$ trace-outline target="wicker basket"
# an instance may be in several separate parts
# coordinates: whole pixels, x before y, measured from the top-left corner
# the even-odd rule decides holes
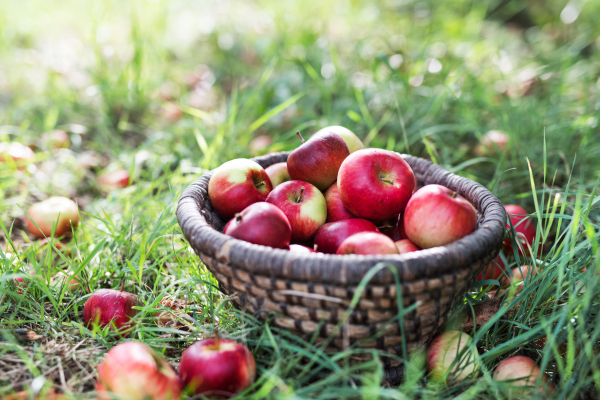
[[[403,155],[414,171],[419,185],[441,184],[457,192],[471,202],[478,211],[479,223],[475,232],[447,246],[401,255],[369,256],[351,255],[301,254],[252,244],[234,239],[221,233],[225,222],[212,210],[207,191],[211,172],[204,174],[187,188],[179,201],[177,216],[184,235],[204,263],[219,282],[221,290],[232,297],[234,302],[243,310],[264,319],[268,315],[272,316],[275,324],[304,337],[316,336],[321,340],[328,340],[328,347],[341,350],[351,344],[363,348],[376,348],[399,356],[431,341],[439,327],[444,324],[455,300],[460,299],[482,269],[498,254],[505,233],[506,215],[501,202],[483,186],[468,179],[455,175],[424,159]],[[383,268],[375,274],[360,294],[360,300],[340,330],[339,320],[347,309],[361,280],[372,267],[381,262],[394,267],[401,282],[398,286],[391,268]],[[407,308],[416,303],[417,307],[403,317],[406,343],[402,343],[400,323],[387,323],[398,314],[397,288],[401,289],[403,307]],[[275,153],[253,159],[264,167],[286,160],[289,153]],[[389,381],[395,383],[402,372],[393,359],[385,359]]]

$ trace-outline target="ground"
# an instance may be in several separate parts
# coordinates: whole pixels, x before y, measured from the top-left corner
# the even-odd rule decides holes
[[[98,288],[120,288],[139,296],[141,302],[133,338],[151,345],[176,367],[182,351],[196,339],[212,336],[217,323],[223,336],[246,343],[257,359],[259,380],[239,398],[500,398],[510,393],[490,377],[499,361],[516,353],[532,357],[556,384],[556,398],[597,398],[600,381],[598,294],[598,236],[600,227],[597,188],[600,170],[600,35],[598,2],[530,1],[324,1],[167,1],[34,1],[0,3],[0,142],[20,142],[35,148],[35,162],[22,169],[9,162],[0,163],[0,212],[3,231],[0,258],[0,396],[33,388],[50,399],[50,391],[76,398],[94,397],[95,366],[107,349],[123,340],[113,332],[90,331],[82,326],[82,307],[90,292]],[[323,354],[314,343],[299,341],[282,330],[239,313],[217,289],[217,283],[190,248],[176,222],[175,207],[182,190],[204,172],[228,160],[295,148],[297,129],[307,136],[327,125],[346,125],[368,145],[423,157],[486,186],[504,203],[517,203],[527,208],[538,227],[536,245],[543,242],[545,251],[538,261],[506,252],[502,255],[511,268],[536,262],[541,272],[529,281],[516,299],[505,301],[472,330],[482,374],[465,381],[436,384],[427,379],[419,352],[407,360],[405,380],[399,388],[381,384],[383,371],[377,360],[349,367],[353,349],[344,354]],[[36,202],[58,194],[78,200],[82,221],[71,239],[35,241],[25,230],[25,211]],[[182,299],[189,318],[173,326],[158,326],[154,316],[164,298]],[[131,186],[111,191],[98,185],[98,175],[122,169],[130,172]],[[490,130],[505,131],[509,138],[506,148],[481,149],[482,138]],[[486,289],[476,285],[465,297],[455,316],[488,298]],[[44,133],[57,129],[69,133],[68,148],[56,148]],[[78,274],[81,283],[75,292],[53,277],[60,272]],[[30,329],[35,341],[19,339],[18,329]],[[22,290],[11,282],[17,276],[29,281]]]

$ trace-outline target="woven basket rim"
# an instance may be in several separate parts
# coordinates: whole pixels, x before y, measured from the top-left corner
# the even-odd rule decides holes
[[[480,218],[478,226],[474,232],[448,245],[399,255],[340,255],[317,253],[300,253],[248,243],[225,235],[208,223],[203,213],[208,212],[199,205],[199,194],[203,191],[208,202],[207,187],[208,181],[214,170],[204,174],[193,182],[183,193],[179,200],[177,211],[177,218],[185,237],[199,255],[205,254],[253,274],[290,279],[303,282],[348,285],[358,284],[366,272],[375,265],[382,262],[394,267],[398,271],[401,281],[412,281],[420,279],[440,277],[443,273],[456,272],[457,268],[464,268],[488,254],[499,249],[504,237],[506,222],[506,215],[503,205],[487,188],[469,179],[454,174],[426,160],[408,155],[400,154],[412,166],[418,162],[427,168],[427,173],[421,177],[424,185],[429,184],[426,178],[434,173],[443,175],[444,183],[436,182],[457,192],[474,205]],[[265,167],[286,158],[289,152],[279,152],[251,159]],[[387,284],[395,282],[394,273],[384,268],[372,279],[371,284]]]

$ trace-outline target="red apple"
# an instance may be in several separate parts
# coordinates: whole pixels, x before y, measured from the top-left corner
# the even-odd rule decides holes
[[[513,204],[505,205],[505,209],[510,219],[510,223],[507,223],[507,229],[511,230],[511,223],[514,229],[520,243],[517,250],[520,255],[524,255],[524,250],[529,252],[529,248],[533,246],[536,234],[536,226],[532,219],[526,216],[529,214],[523,207]],[[507,237],[504,242],[509,252],[513,251],[511,238]]]
[[[427,368],[431,378],[435,381],[452,380],[457,381],[461,381],[472,375],[476,375],[479,370],[479,365],[477,359],[476,349],[470,347],[472,339],[468,334],[457,331],[446,331],[435,338],[428,348],[427,355]],[[457,357],[460,357],[451,370],[449,369]]]
[[[29,209],[27,213],[26,226],[28,231],[34,236],[40,238],[49,237],[52,235],[53,227],[56,223],[55,237],[59,237],[71,233],[71,224],[75,229],[79,222],[78,206],[75,202],[67,198],[58,196],[59,197],[53,197],[33,205]]]
[[[506,267],[500,256],[497,256],[490,264],[485,267],[483,271],[482,270],[475,281],[492,280],[501,280],[506,274]],[[488,285],[489,288],[493,285]]]
[[[383,220],[394,217],[403,212],[416,186],[416,178],[410,166],[400,155],[394,152],[380,149],[364,149],[357,151],[348,157],[342,164],[339,171],[337,183],[340,197],[343,203],[350,212],[359,217],[374,220]]]
[[[281,184],[285,182],[290,181],[290,177],[288,171],[286,162],[282,162],[271,165],[265,169],[265,170],[271,181],[273,189],[274,188]]]
[[[58,149],[64,148],[68,148],[70,144],[70,138],[67,132],[63,130],[57,129],[44,133],[41,138],[47,148]]]
[[[409,240],[407,239],[402,239],[395,242],[395,246],[397,247],[399,254],[403,254],[411,252],[420,251],[421,249]]]
[[[498,294],[501,295],[508,291],[508,299],[511,299],[518,293],[523,289],[526,280],[530,280],[539,272],[536,266],[523,265],[513,269],[509,277],[504,276],[500,281],[501,285],[501,288]]]
[[[176,373],[162,357],[145,344],[132,341],[119,344],[110,350],[98,367],[98,377],[96,387],[98,399],[103,400],[111,400],[117,398],[137,400],[169,400],[178,399],[181,395],[181,383]]]
[[[95,323],[102,327],[109,325],[113,326],[126,338],[132,329],[130,319],[135,316],[137,312],[133,307],[137,305],[137,297],[129,293],[112,289],[99,289],[92,294],[85,303],[84,308],[83,317],[85,326],[91,328]]]
[[[306,254],[311,253],[316,253],[316,251],[306,246],[301,245],[297,244],[290,244],[289,247],[289,251],[293,252],[304,253]]]
[[[292,228],[285,214],[279,208],[272,204],[264,202],[261,202],[252,204],[246,208],[231,221],[224,234],[252,243],[277,248],[286,249],[289,245],[292,233]]]
[[[0,142],[0,163],[10,160],[15,163],[17,167],[22,167],[34,161],[35,157],[35,153],[29,147],[17,142],[7,143],[9,142]]]
[[[100,187],[104,190],[109,192],[114,190],[126,188],[130,185],[130,176],[128,171],[123,169],[118,170],[101,175],[98,179],[98,183]]]
[[[493,378],[497,381],[510,381],[509,383],[514,386],[529,387],[534,387],[540,375],[542,375],[541,384],[538,391],[548,393],[554,390],[555,386],[551,381],[548,381],[548,377],[542,373],[540,369],[532,359],[524,356],[512,356],[500,362],[494,371]]]
[[[354,219],[359,217],[352,214],[344,205],[339,195],[339,189],[338,191],[337,180],[325,191],[324,196],[326,201],[327,207],[327,222],[332,222],[349,219]]]
[[[213,208],[219,216],[227,220],[232,218],[235,214],[240,212],[253,203],[265,201],[272,189],[272,185],[268,175],[262,167],[254,161],[246,159],[236,159],[225,163],[215,170],[209,182],[208,191],[210,201]]]
[[[404,228],[409,239],[419,247],[425,249],[449,244],[473,232],[477,226],[477,213],[472,204],[455,192],[441,185],[427,185],[417,191],[409,201],[404,214]]]
[[[352,235],[343,241],[338,248],[336,254],[342,255],[349,254],[360,254],[364,255],[377,254],[398,254],[398,250],[392,240],[388,237],[380,233],[372,232],[362,232]]]
[[[504,151],[509,141],[510,137],[504,132],[497,130],[491,130],[482,136],[480,143],[476,146],[475,151],[475,155],[483,156],[493,154]]]
[[[289,155],[287,162],[288,171],[291,179],[308,182],[316,186],[319,190],[324,191],[336,180],[340,166],[349,154],[348,147],[344,141],[339,135],[330,133],[322,135],[314,139],[304,142],[298,131],[298,133],[303,143]]]
[[[319,227],[326,223],[327,213],[326,201],[321,192],[314,186],[309,183],[300,181],[293,180],[288,182],[283,183],[275,188],[267,197],[266,202],[277,206],[286,216],[292,228],[292,240],[297,241],[301,241],[310,240],[314,235]]]
[[[310,141],[317,138],[331,133],[339,135],[345,142],[348,147],[350,154],[358,150],[364,149],[364,145],[357,135],[348,129],[344,127],[340,126],[330,126],[320,130],[311,136]]]
[[[320,227],[315,236],[314,243],[317,247],[317,251],[330,254],[335,254],[343,241],[353,235],[362,232],[378,232],[377,226],[368,220],[360,219],[351,219],[349,220],[345,220],[327,223]]]
[[[246,347],[233,341],[222,339],[207,339],[196,342],[183,353],[179,367],[179,374],[184,387],[196,394],[208,397],[232,397],[250,386],[254,382],[256,368],[253,356]]]

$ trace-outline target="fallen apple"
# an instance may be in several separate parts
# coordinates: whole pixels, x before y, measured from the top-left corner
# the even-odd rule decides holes
[[[314,139],[305,142],[299,132],[296,132],[302,141],[300,146],[290,153],[287,162],[288,171],[291,179],[308,182],[316,186],[319,190],[324,191],[337,179],[339,170],[342,163],[350,153],[345,142],[339,135],[330,133],[324,134]]]
[[[51,280],[52,284],[63,285],[67,285],[68,290],[72,292],[78,290],[80,286],[80,283],[76,276],[71,273],[66,273],[62,271],[56,274]]]
[[[384,254],[398,254],[398,250],[392,240],[388,237],[380,233],[372,232],[363,232],[352,235],[343,241],[338,248],[336,254],[340,255],[355,254],[367,255]]]
[[[506,275],[507,271],[506,272],[506,267],[500,256],[497,256],[490,264],[486,266],[482,272],[481,271],[476,280],[476,281],[491,280],[496,280],[500,281]],[[488,285],[487,287],[492,287],[492,285]]]
[[[311,136],[310,140],[318,138],[331,133],[339,135],[345,142],[348,148],[350,153],[352,153],[359,150],[364,149],[364,145],[357,135],[348,129],[344,127],[340,126],[330,126],[320,130]]]
[[[516,235],[515,240],[518,240],[518,254],[523,255],[532,247],[535,240],[536,232],[536,226],[530,217],[527,217],[529,214],[524,208],[518,205],[510,204],[505,206],[506,213],[510,220],[510,223],[507,223],[507,229],[511,230],[511,223],[514,228]],[[512,241],[510,237],[507,237],[504,242],[505,246],[509,252],[513,253]]]
[[[504,151],[510,139],[509,135],[502,131],[496,130],[491,130],[484,134],[479,143],[475,148],[475,154],[479,156],[491,155],[500,152]]]
[[[195,394],[210,397],[232,397],[250,386],[254,381],[256,370],[254,358],[248,349],[241,344],[229,340],[216,338],[198,341],[192,345],[183,353],[179,367],[179,375],[185,388]]]
[[[68,198],[57,196],[32,205],[27,212],[26,226],[29,233],[38,238],[51,237],[54,225],[56,225],[55,233],[55,237],[59,237],[71,233],[71,227],[76,228],[79,222],[79,212],[77,204]]]
[[[250,243],[282,249],[287,249],[291,240],[292,228],[285,214],[279,208],[272,204],[264,202],[258,202],[250,205],[236,215],[224,232],[225,234]]]
[[[96,386],[97,396],[100,400],[126,399],[137,400],[172,400],[179,399],[181,395],[181,383],[176,373],[162,357],[145,344],[133,341],[118,344],[110,350],[98,367],[98,377]]]
[[[208,193],[212,208],[216,211],[218,215],[227,220],[233,218],[235,214],[240,212],[253,203],[262,202],[265,200],[272,189],[272,185],[269,177],[263,168],[257,163],[251,160],[245,159],[236,159],[223,164],[214,171],[208,186]]]
[[[554,390],[555,386],[540,369],[533,359],[523,356],[512,356],[500,362],[494,371],[493,378],[497,381],[506,381],[513,386],[528,387],[534,387],[541,374],[541,384],[538,390],[539,393],[544,393],[548,394]],[[518,389],[514,388],[510,390],[509,397],[513,397]],[[525,395],[525,392],[520,393]]]
[[[16,142],[0,142],[0,163],[7,162],[13,162],[19,168],[21,168],[35,160],[35,154],[31,148],[20,143]]]
[[[419,251],[422,250],[408,239],[402,239],[394,242],[397,249],[400,254],[403,254],[411,252]]]
[[[273,189],[274,188],[281,184],[285,182],[290,181],[290,177],[287,168],[287,162],[282,162],[271,165],[265,169],[265,170],[271,181]]]
[[[47,148],[55,149],[68,148],[70,145],[70,138],[67,132],[60,129],[56,129],[42,134],[41,139],[44,144]]]
[[[327,222],[334,222],[349,219],[354,219],[359,218],[350,212],[344,205],[339,195],[339,189],[338,191],[337,180],[325,191],[324,196],[326,201],[327,209]]]
[[[524,265],[515,268],[512,270],[510,276],[505,276],[500,280],[501,288],[498,293],[498,295],[502,295],[507,292],[507,299],[510,300],[524,288],[526,281],[531,279],[538,274],[539,270],[536,266]]]
[[[414,244],[423,249],[446,245],[455,241],[473,232],[477,226],[477,213],[473,205],[464,198],[446,187],[439,185],[426,185],[415,193],[409,201],[404,214],[404,226],[407,236]]]
[[[132,329],[130,319],[134,317],[137,312],[133,307],[137,305],[137,296],[126,292],[112,289],[99,289],[92,294],[87,300],[84,305],[83,318],[85,326],[89,328],[95,325],[102,327],[109,326],[114,326],[123,337],[127,337]]]
[[[449,381],[452,379],[455,381],[461,381],[477,374],[479,370],[476,348],[471,347],[472,339],[468,334],[458,331],[446,331],[435,338],[430,345],[427,352],[427,369],[431,378],[435,381]]]
[[[327,223],[320,227],[316,234],[315,233],[314,243],[317,247],[317,251],[330,254],[336,254],[337,251],[342,242],[352,235],[362,232],[378,232],[377,226],[370,221],[363,219],[348,219],[350,220],[345,220]]]
[[[101,175],[98,179],[98,183],[100,187],[104,190],[108,192],[119,189],[124,189],[130,185],[130,175],[128,171],[123,169],[118,170]]]
[[[340,197],[346,208],[353,214],[361,218],[376,220],[383,220],[395,217],[403,212],[416,186],[416,178],[410,166],[400,155],[394,152],[380,149],[364,149],[355,152],[344,160],[339,170],[337,183]]]

